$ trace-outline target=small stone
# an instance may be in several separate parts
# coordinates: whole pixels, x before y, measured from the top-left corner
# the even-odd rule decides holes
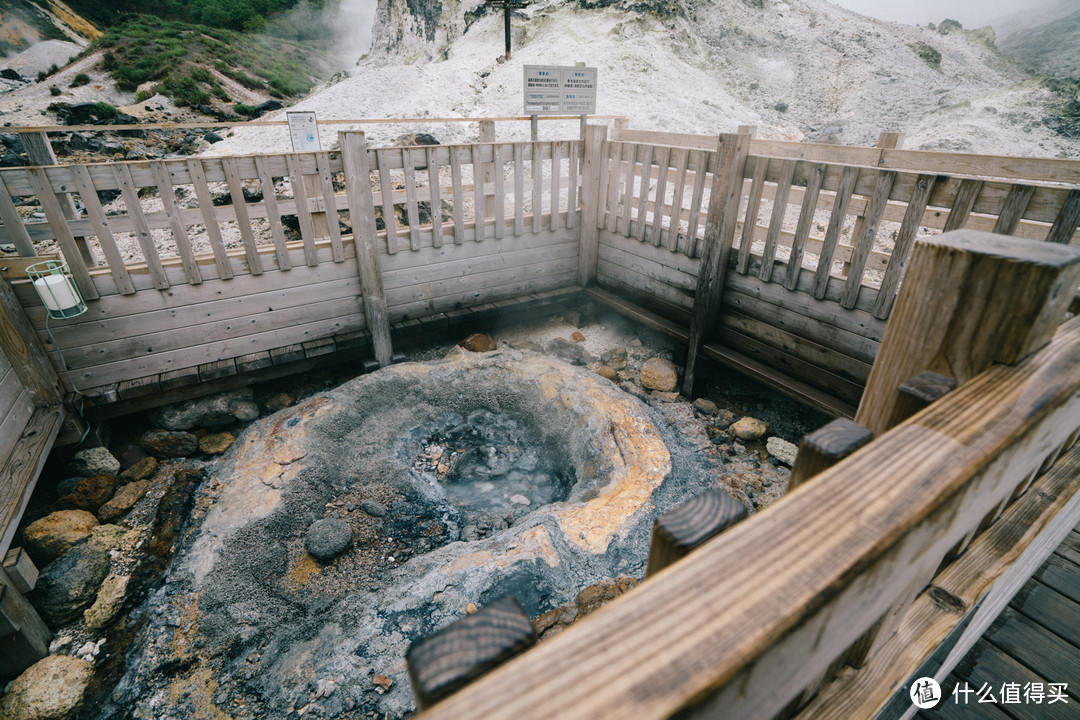
[[[85,477],[96,475],[117,475],[121,468],[119,461],[104,447],[96,447],[79,451],[74,454],[70,462],[70,467],[73,474]]]
[[[463,348],[468,351],[480,353],[493,351],[497,349],[497,345],[493,339],[487,335],[479,333],[474,333],[458,343],[458,346]]]
[[[28,525],[23,532],[23,543],[31,558],[40,566],[50,563],[73,546],[89,537],[94,527],[98,525],[98,520],[89,512],[82,510],[61,510],[50,514]]]
[[[386,506],[373,500],[363,500],[360,504],[360,508],[366,513],[374,517],[383,517],[387,514],[387,510]]]
[[[48,625],[53,628],[67,624],[80,616],[83,609],[93,603],[102,582],[108,574],[111,560],[107,552],[83,545],[71,549],[58,559],[43,568],[33,591],[29,594],[29,598]]]
[[[221,432],[209,434],[203,437],[198,440],[198,447],[201,452],[212,455],[219,455],[224,453],[232,446],[236,439],[234,435],[226,430]]]
[[[84,611],[87,630],[94,631],[102,629],[111,622],[122,609],[130,577],[110,575],[103,581],[92,606]]]
[[[766,445],[767,449],[770,455],[780,462],[790,467],[794,465],[795,460],[798,450],[796,445],[776,436],[767,438]]]
[[[126,514],[152,487],[152,482],[148,480],[141,480],[126,484],[118,489],[113,498],[98,510],[98,518],[104,523],[110,523]]]
[[[731,425],[732,432],[739,440],[753,440],[758,439],[765,435],[767,431],[767,424],[760,420],[750,417],[745,417]]]
[[[53,655],[40,660],[25,671],[12,682],[6,693],[0,700],[0,716],[8,720],[70,720],[83,705],[84,695],[93,674],[93,665],[85,660],[64,655]]]
[[[627,363],[627,352],[625,348],[621,347],[615,347],[601,354],[601,361],[616,370],[621,370],[625,368]]]
[[[728,441],[729,437],[725,430],[714,425],[709,424],[704,427],[709,438],[714,444],[719,445]]]
[[[605,365],[600,367],[597,372],[600,376],[611,381],[616,381],[617,377],[617,371],[613,368],[607,365]]]
[[[194,454],[198,449],[198,436],[192,433],[184,431],[158,430],[149,430],[140,437],[140,444],[150,454],[159,458],[182,457]]]
[[[118,478],[113,475],[94,475],[79,482],[71,493],[60,498],[56,505],[57,509],[78,509],[93,512],[112,497],[118,483]]]
[[[531,504],[531,501],[526,497],[520,494],[516,494],[509,499],[512,504],[526,506]]]
[[[571,335],[571,340],[574,342],[585,342],[585,336],[579,331],[574,331]]]
[[[715,415],[718,409],[716,404],[712,401],[705,398],[698,398],[693,403],[694,407],[701,413],[705,415]]]
[[[352,528],[345,521],[334,518],[326,518],[317,521],[310,526],[305,537],[305,548],[310,555],[320,562],[327,562],[344,552],[351,546],[353,538]]]
[[[121,479],[129,481],[143,480],[152,478],[156,473],[160,464],[157,458],[148,455],[129,467],[120,474]]]
[[[274,411],[278,411],[291,406],[296,403],[296,398],[293,394],[285,392],[280,392],[272,395],[264,401],[264,406],[268,409]]]
[[[252,400],[244,398],[230,400],[228,407],[229,414],[237,421],[244,423],[251,422],[257,419],[260,415],[260,411],[258,405]]]
[[[381,688],[384,692],[389,690],[393,683],[392,679],[382,674],[374,675],[372,682]]]
[[[640,380],[642,387],[651,390],[658,390],[665,392],[675,391],[678,383],[678,378],[675,366],[671,361],[661,358],[650,358],[643,363],[640,372]]]
[[[658,390],[654,390],[652,393],[653,397],[662,402],[672,403],[677,401],[679,396],[677,392],[662,392]]]
[[[475,603],[469,602],[466,607],[466,612],[468,615],[472,615],[479,611]]]

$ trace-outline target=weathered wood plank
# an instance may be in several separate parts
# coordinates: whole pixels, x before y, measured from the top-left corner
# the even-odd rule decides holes
[[[782,164],[773,202],[773,208],[759,272],[759,278],[766,282],[771,281],[778,242],[787,209],[788,199],[797,163],[793,160],[787,160]]]
[[[331,245],[333,261],[337,263],[345,262],[338,216],[338,210],[331,175],[331,162],[326,151],[315,153],[318,176],[313,184],[321,189],[323,206],[326,211],[323,215]],[[411,173],[412,164],[406,164],[406,171],[407,179]],[[408,179],[405,189],[408,193]]]
[[[1060,212],[1047,236],[1047,241],[1060,244],[1069,244],[1076,230],[1080,225],[1080,189],[1074,189],[1069,192],[1067,199],[1061,208]]]
[[[534,233],[540,232],[542,226],[543,212],[543,163],[540,143],[532,143],[532,159],[530,168],[532,183],[531,200],[533,213],[532,217],[533,221],[532,229]],[[600,212],[598,204],[595,212]],[[599,156],[596,161],[599,162]]]
[[[832,269],[833,258],[851,198],[852,193],[859,174],[859,168],[844,167],[839,185],[836,191],[836,196],[822,248],[819,254],[815,275],[813,296],[818,299],[822,299],[826,293]]]
[[[434,148],[429,146],[426,150],[427,169],[428,173],[433,235],[433,245],[440,248],[443,243],[443,221],[440,179],[438,169],[438,155]]]
[[[136,292],[116,243],[107,218],[102,207],[92,180],[85,166],[73,165],[71,169],[75,186],[79,193],[95,231],[100,246],[105,256],[112,276],[121,293],[128,295]],[[0,187],[0,195],[4,191]]]
[[[685,191],[687,167],[689,158],[689,151],[683,150],[674,150],[675,160],[674,158],[675,174],[673,192],[670,233],[667,248],[673,252],[679,252],[680,246],[685,247],[687,241],[681,234],[681,228]]]
[[[656,208],[653,213],[652,228],[652,245],[659,247],[661,243],[661,236],[663,227],[664,211],[664,202],[666,198],[670,153],[670,148],[660,148],[660,152],[657,158],[658,174],[655,196]]]
[[[504,147],[497,144],[494,148],[495,159],[494,170],[494,206],[495,224],[494,235],[496,239],[501,239],[505,234],[505,207],[506,203],[505,190],[505,166]],[[552,180],[555,198],[558,194],[558,173],[554,172]],[[556,229],[555,223],[559,217],[557,211],[552,220],[552,229]],[[558,164],[557,158],[552,164],[557,168]]]
[[[308,266],[314,266],[318,264],[318,258],[315,249],[316,232],[310,207],[306,181],[301,162],[301,156],[295,153],[286,154],[286,160],[289,170],[290,184],[293,194],[296,214],[300,227],[305,250],[305,259]]]
[[[698,151],[692,156],[698,169],[695,175],[690,210],[690,221],[688,231],[688,241],[684,253],[691,258],[697,256],[698,241],[697,232],[700,220],[700,211],[703,199],[706,177],[704,167],[708,157],[706,153]]]
[[[572,228],[576,226],[579,212],[580,194],[580,185],[581,179],[578,172],[579,164],[579,157],[582,153],[582,145],[577,141],[570,141],[569,146],[568,177],[569,177],[568,188],[567,222],[565,227]]]
[[[609,232],[614,232],[619,220],[619,207],[618,203],[621,177],[622,157],[624,150],[624,143],[608,142],[609,158],[605,161],[611,163],[608,173],[607,194],[605,222],[605,227]]]
[[[476,232],[474,238],[476,242],[482,241],[486,233],[485,201],[486,195],[483,180],[483,164],[480,160],[481,156],[479,146],[472,146],[471,151],[471,162],[473,173],[475,198],[474,202],[475,224]]]
[[[56,195],[49,191],[48,181],[42,168],[28,168],[30,179],[38,195],[38,199],[54,234],[61,247],[70,272],[84,299],[93,300],[100,297],[91,279],[78,244],[67,223]]]
[[[285,271],[290,270],[292,266],[289,256],[283,231],[280,211],[277,202],[275,185],[266,157],[261,155],[254,158],[256,168],[262,189],[263,199],[263,204],[265,208],[275,250],[275,256],[278,269]]]
[[[7,232],[7,236],[11,243],[15,245],[17,253],[22,256],[33,256],[37,253],[13,202],[12,197],[3,180],[4,175],[0,174],[0,218]]]
[[[983,187],[983,182],[979,180],[963,179],[943,229],[944,233],[960,229],[965,226]]]
[[[873,438],[873,433],[863,426],[845,418],[837,418],[819,429],[807,435],[801,440],[786,492],[790,493],[816,475],[826,470],[870,443]]]
[[[389,166],[390,150],[384,149],[376,149],[377,169],[382,196],[382,214],[386,236],[387,251],[391,254],[398,252],[398,230],[393,198],[391,170]],[[455,163],[456,170],[455,177],[455,215],[460,214],[458,192],[460,188],[461,176],[459,163]],[[456,152],[451,151],[451,157],[456,160],[458,156]],[[353,204],[350,200],[350,209]]]
[[[227,255],[218,223],[214,210],[213,200],[210,194],[203,161],[196,158],[188,158],[186,164],[198,202],[199,210],[206,228],[207,238],[214,256],[220,278],[227,279],[233,277],[233,271]]]
[[[0,277],[0,349],[31,396],[34,405],[38,407],[59,405],[62,399],[59,382],[55,372],[8,280]]]
[[[464,215],[465,211],[462,187],[462,170],[460,158],[458,152],[452,150],[450,154],[452,183],[453,212],[454,228],[454,243],[459,245],[464,242]],[[384,198],[384,216],[385,214],[385,202]],[[391,254],[397,251],[395,247]]]
[[[906,266],[937,177],[930,175],[920,175],[908,203],[906,212],[896,238],[890,260],[886,269],[873,311],[874,316],[885,320],[890,314],[903,271]]]
[[[1012,601],[1010,605],[1025,616],[1038,622],[1049,630],[1076,647],[1080,647],[1080,606],[1066,596],[1035,580],[1030,580]]]
[[[581,221],[578,284],[585,288],[595,280],[597,273],[599,246],[599,229],[598,220],[601,200],[600,167],[602,163],[602,151],[605,145],[607,130],[606,126],[591,125],[586,127],[582,188],[582,214]],[[539,228],[534,223],[534,232]]]
[[[222,158],[223,165],[232,201],[232,208],[236,215],[236,221],[241,237],[245,251],[245,256],[250,274],[259,275],[263,273],[263,268],[253,232],[239,172],[238,172],[235,158]]]
[[[16,373],[10,371],[5,379],[4,386],[5,391],[9,391],[9,395],[3,404],[3,413],[0,418],[0,459],[6,458],[13,451],[34,411],[34,406],[29,393],[22,386]]]
[[[887,202],[896,178],[895,171],[882,171],[878,176],[874,192],[867,214],[863,218],[862,235],[853,238],[854,249],[848,270],[848,276],[841,302],[842,307],[849,309],[854,308],[863,280],[863,274],[869,257],[872,250]]]
[[[1007,198],[1000,212],[992,232],[1002,234],[1011,235],[1015,232],[1034,193],[1036,188],[1029,185],[1016,184],[1011,187]]]
[[[513,144],[514,184],[514,236],[521,236],[524,230],[524,146],[521,142]],[[574,182],[572,177],[571,184],[572,189]]]
[[[197,264],[186,229],[181,218],[181,212],[176,199],[176,195],[167,169],[162,161],[150,161],[150,170],[157,184],[158,194],[162,201],[165,214],[169,221],[173,240],[176,246],[186,278],[189,284],[198,284],[202,282],[202,277]]]
[[[0,464],[0,555],[6,554],[12,543],[19,519],[25,510],[42,468],[62,423],[64,414],[61,406],[38,406],[22,431],[12,451]]]
[[[642,162],[638,196],[638,208],[636,218],[638,224],[637,239],[640,243],[645,241],[645,230],[647,223],[647,211],[650,193],[650,176],[652,168],[654,148],[647,144]]]
[[[714,488],[693,498],[666,512],[655,520],[645,576],[650,577],[682,558],[701,545],[747,517],[746,507],[722,490]]]
[[[809,166],[809,178],[802,202],[798,224],[792,242],[784,283],[785,289],[792,290],[797,288],[806,246],[814,221],[814,217],[826,168],[823,164],[815,163]]]

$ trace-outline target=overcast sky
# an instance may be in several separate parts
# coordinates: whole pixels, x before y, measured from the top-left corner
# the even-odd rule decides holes
[[[833,3],[869,16],[912,24],[940,23],[944,18],[950,18],[958,21],[967,28],[977,27],[1015,13],[1036,11],[1045,7],[1060,5],[1061,0],[828,0]]]

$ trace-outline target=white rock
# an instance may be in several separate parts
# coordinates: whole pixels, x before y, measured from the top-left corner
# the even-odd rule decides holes
[[[779,461],[789,466],[794,464],[798,449],[796,445],[778,437],[769,437],[766,442],[766,446],[769,453]]]
[[[531,504],[531,501],[526,497],[520,494],[517,494],[511,497],[510,502],[513,504],[526,506]]]

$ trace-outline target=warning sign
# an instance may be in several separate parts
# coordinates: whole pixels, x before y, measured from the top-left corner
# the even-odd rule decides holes
[[[524,85],[524,110],[526,114],[592,114],[596,112],[597,69],[585,67],[547,66],[525,65],[523,69]]]

